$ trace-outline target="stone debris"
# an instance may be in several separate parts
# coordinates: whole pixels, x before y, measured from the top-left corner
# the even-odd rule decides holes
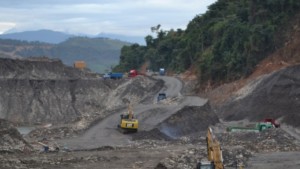
[[[17,152],[30,151],[32,150],[32,146],[31,146],[24,140],[22,136],[14,126],[13,124],[5,120],[1,119],[0,120],[0,137],[1,135],[0,142],[0,153],[10,153]]]
[[[223,153],[224,163],[225,167],[230,167],[234,168],[240,164],[246,165],[249,158],[253,156],[254,153],[271,152],[294,151],[300,151],[300,145],[297,144],[297,140],[293,137],[286,133],[280,129],[271,129],[258,133],[251,132],[221,133],[217,133],[216,136],[220,142]],[[189,138],[184,137],[179,140],[175,143],[185,145],[192,144],[194,148],[187,149],[179,154],[174,154],[169,157],[162,160],[160,162],[156,167],[156,169],[165,168],[165,169],[186,168],[195,168],[197,163],[204,160],[205,162],[207,159],[206,148],[206,144],[205,137],[201,136],[197,137],[194,136]]]

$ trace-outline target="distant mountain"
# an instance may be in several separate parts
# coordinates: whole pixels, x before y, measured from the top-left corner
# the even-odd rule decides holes
[[[106,38],[99,38],[77,37],[72,37],[67,40],[58,44],[54,44],[37,42],[31,42],[14,40],[0,39],[0,57],[11,58],[43,57],[45,56],[51,58],[57,58],[63,61],[63,63],[67,65],[72,66],[75,61],[80,60],[85,61],[88,68],[95,72],[103,73],[107,70],[109,70],[111,66],[115,66],[119,63],[121,48],[125,45],[132,45],[132,43],[125,42]]]
[[[144,37],[138,36],[128,36],[116,34],[102,33],[99,34],[94,36],[81,34],[82,35],[74,35],[56,31],[48,30],[39,30],[35,31],[28,31],[13,33],[5,33],[1,35],[0,34],[0,39],[8,39],[25,41],[32,42],[36,41],[41,42],[56,44],[60,43],[66,40],[71,37],[80,36],[94,38],[100,37],[101,38],[107,38],[132,43],[137,43],[141,45],[145,45],[145,42]]]
[[[95,37],[103,37],[113,39],[115,39],[127,42],[133,43],[137,43],[141,45],[145,45],[146,44],[145,41],[144,37],[140,36],[128,36],[116,34],[102,33],[99,34]]]
[[[14,33],[3,34],[1,35],[0,36],[1,39],[9,39],[18,40],[27,41],[31,42],[36,41],[48,43],[56,44],[64,41],[71,37],[75,36],[73,35],[72,35],[56,31],[48,30],[38,30],[36,31],[29,31]]]

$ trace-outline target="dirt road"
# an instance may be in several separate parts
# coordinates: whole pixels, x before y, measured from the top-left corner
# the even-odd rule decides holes
[[[165,92],[169,98],[169,102],[161,103],[156,104],[156,98],[154,98],[153,104],[141,104],[133,105],[133,110],[136,116],[139,120],[139,131],[147,131],[153,129],[158,124],[175,113],[183,107],[188,105],[191,106],[200,106],[205,104],[207,100],[194,96],[190,96],[186,97],[182,96],[180,92],[182,89],[182,82],[176,78],[163,76],[157,76],[157,78],[164,80],[165,84],[161,91]],[[122,134],[117,130],[117,125],[120,119],[120,114],[126,111],[126,109],[119,111],[114,113],[109,116],[101,121],[96,125],[91,128],[82,135],[76,138],[67,139],[59,140],[58,143],[69,148],[73,150],[85,149],[89,149],[96,148],[102,146],[122,146],[130,144],[131,140],[131,136]]]

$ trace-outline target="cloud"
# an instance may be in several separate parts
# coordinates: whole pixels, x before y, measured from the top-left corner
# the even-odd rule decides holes
[[[16,26],[16,24],[11,22],[0,22],[0,34],[1,34],[6,31],[10,29],[11,29]]]
[[[62,0],[45,0],[41,1],[33,0],[1,0],[0,5],[0,22],[5,23],[16,23],[12,26],[17,31],[44,29],[50,29],[60,31],[67,31],[70,33],[96,34],[105,32],[106,33],[116,33],[126,35],[134,35],[145,36],[150,33],[150,27],[161,24],[163,29],[167,30],[172,28],[175,29],[179,28],[184,29],[190,20],[191,20],[198,14],[204,13],[209,5],[215,2],[217,0],[192,0],[188,1],[180,0]]]

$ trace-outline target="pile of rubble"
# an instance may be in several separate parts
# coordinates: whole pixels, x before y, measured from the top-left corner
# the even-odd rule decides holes
[[[300,151],[300,145],[297,144],[297,140],[293,137],[286,133],[280,129],[270,129],[259,133],[251,132],[241,132],[221,133],[215,134],[220,143],[222,148],[224,161],[224,165],[229,168],[235,168],[238,164],[242,164],[246,165],[249,158],[253,156],[256,153],[269,152]],[[186,150],[179,154],[174,154],[169,157],[164,159],[157,165],[156,169],[187,168],[195,168],[197,163],[207,159],[207,154],[205,137],[202,135],[198,135],[198,137],[192,136],[193,137],[188,137],[180,142],[179,143],[184,145],[188,147]]]
[[[241,146],[249,150],[254,153],[268,152],[289,151],[299,151],[300,149],[299,145],[297,145],[297,140],[293,137],[285,132],[281,129],[277,129],[273,128],[275,129],[269,129],[258,133],[252,132],[241,132],[223,133],[218,135],[219,140],[222,144],[227,146],[228,147],[237,146]]]
[[[1,119],[0,120],[0,136],[1,134],[0,143],[0,153],[7,153],[22,152],[26,150],[31,151],[32,147],[24,140],[22,136],[14,126],[9,122],[5,120]]]
[[[163,159],[160,163],[159,162],[155,168],[156,169],[183,169],[181,168],[188,169],[192,169],[196,168],[197,163],[200,162],[200,159],[205,159],[206,149],[205,151],[205,146],[201,146],[203,147],[201,149],[197,148],[198,149],[194,148],[187,149],[179,154],[174,153],[169,156],[170,157]]]
[[[169,136],[174,138],[178,138],[187,135],[194,133],[197,133],[202,131],[206,131],[209,126],[217,124],[219,120],[216,114],[213,112],[209,103],[206,103],[206,104],[200,107],[201,106],[186,106],[181,109],[173,115],[168,118],[158,125],[160,131]]]

